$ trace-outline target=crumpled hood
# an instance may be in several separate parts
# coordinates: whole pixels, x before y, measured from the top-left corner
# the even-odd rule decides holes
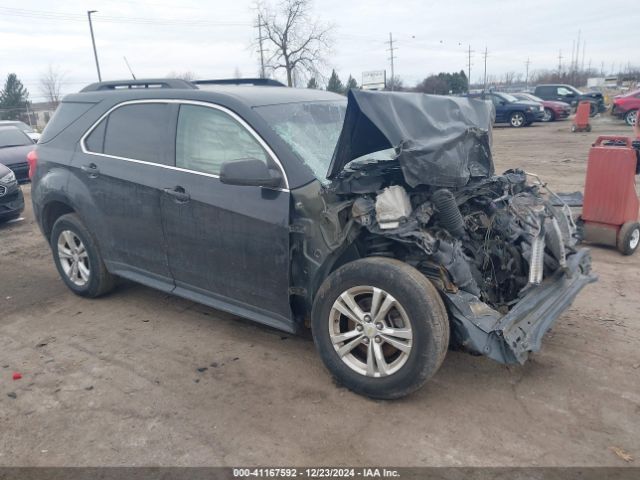
[[[328,180],[335,178],[351,160],[375,152],[393,147],[407,184],[413,187],[424,185],[448,187],[457,187],[465,185],[471,177],[485,177],[493,175],[494,169],[491,153],[491,126],[495,113],[491,103],[476,99],[398,92],[376,92],[350,89],[344,123],[327,176]]]

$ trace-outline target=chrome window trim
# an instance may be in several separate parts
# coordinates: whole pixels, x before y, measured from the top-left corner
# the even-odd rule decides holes
[[[155,166],[178,171],[219,179],[220,175],[196,171],[184,168],[130,158],[89,151],[86,146],[85,140],[109,114],[119,108],[127,105],[157,103],[164,104],[181,104],[201,106],[221,111],[225,113],[235,120],[251,134],[252,136],[264,149],[281,171],[285,184],[285,188],[281,188],[263,187],[286,192],[289,192],[289,181],[285,170],[281,162],[270,147],[254,129],[236,113],[229,109],[220,105],[212,103],[200,101],[181,99],[160,99],[142,99],[125,101],[113,106],[102,115],[94,123],[83,135],[80,140],[80,145],[81,149],[84,154],[116,159],[136,163]]]

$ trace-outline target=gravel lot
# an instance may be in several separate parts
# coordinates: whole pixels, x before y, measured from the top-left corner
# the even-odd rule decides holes
[[[23,221],[0,227],[0,465],[62,466],[141,465],[431,465],[514,466],[637,465],[640,459],[640,254],[624,258],[615,250],[593,247],[594,269],[601,281],[587,287],[548,335],[541,351],[524,366],[503,366],[484,358],[451,351],[435,378],[417,394],[396,402],[370,401],[333,384],[309,339],[291,337],[215,310],[133,284],[126,284],[105,298],[89,301],[73,295],[59,279],[46,244],[34,222],[26,185],[27,207]],[[496,127],[493,134],[498,172],[517,165],[543,176],[557,192],[582,189],[589,145],[600,134],[631,134],[626,126],[606,118],[594,120],[592,133],[571,134],[569,121],[518,129]],[[24,378],[12,381],[12,372],[20,372]]]

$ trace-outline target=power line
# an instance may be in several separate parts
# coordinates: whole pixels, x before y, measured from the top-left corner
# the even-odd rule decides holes
[[[245,27],[251,25],[244,22],[231,22],[211,21],[204,19],[183,19],[185,20],[172,19],[119,16],[101,15],[99,21],[103,23],[123,23],[128,24],[151,25],[177,26],[194,27],[227,26],[241,26]],[[20,9],[4,7],[0,7],[0,13],[6,16],[14,16],[35,19],[41,19],[61,21],[70,21],[82,22],[87,21],[83,14],[66,13],[50,11]]]

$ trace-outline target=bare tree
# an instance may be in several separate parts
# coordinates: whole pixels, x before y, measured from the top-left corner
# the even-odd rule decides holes
[[[317,74],[317,66],[323,63],[324,57],[330,47],[332,27],[316,21],[310,16],[311,0],[282,0],[277,10],[273,10],[268,6],[259,6],[259,14],[264,30],[265,41],[272,45],[271,54],[266,63],[273,70],[285,69],[288,85],[293,87],[295,78],[303,78],[309,74]]]
[[[47,71],[40,76],[40,90],[42,94],[52,106],[57,107],[61,100],[62,82],[64,78],[64,73],[60,72],[59,68],[49,64]]]
[[[167,74],[166,78],[172,78],[181,79],[187,81],[191,81],[195,80],[197,76],[194,72],[190,71],[188,71],[180,72],[172,71]]]

